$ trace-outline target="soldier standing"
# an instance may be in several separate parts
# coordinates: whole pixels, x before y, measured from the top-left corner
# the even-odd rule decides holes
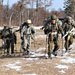
[[[53,53],[56,57],[57,55],[56,51],[59,49],[58,40],[58,35],[59,33],[63,34],[63,30],[60,24],[61,23],[57,23],[56,18],[57,20],[56,15],[52,15],[51,17],[51,21],[45,26],[46,31],[47,29],[48,35],[47,33],[48,37],[48,57],[51,58],[51,54],[53,50]]]
[[[64,34],[66,34],[65,40],[65,46],[66,52],[69,50],[70,46],[73,42],[73,34],[70,32],[68,33],[68,35],[67,32],[70,31],[71,31],[74,26],[75,28],[75,25],[72,19],[72,17],[68,16],[67,15],[67,20],[65,22],[63,26]]]
[[[31,35],[35,33],[35,29],[31,26],[31,20],[27,20],[27,21],[23,28],[21,33],[21,37],[23,40],[23,47],[22,47],[24,51],[24,54],[27,54],[28,56],[30,47],[31,39]]]

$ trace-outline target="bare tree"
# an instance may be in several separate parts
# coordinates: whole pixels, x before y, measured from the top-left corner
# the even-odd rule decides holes
[[[75,0],[66,0],[64,4],[65,12],[66,15],[69,15],[75,18]]]

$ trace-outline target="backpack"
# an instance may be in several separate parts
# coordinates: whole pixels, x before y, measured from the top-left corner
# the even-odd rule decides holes
[[[10,29],[7,28],[3,29],[2,34],[3,37],[7,37],[9,34],[9,30]]]
[[[51,19],[47,19],[49,20],[44,20],[43,24],[44,34],[48,34],[49,30],[45,28],[47,27],[46,26],[51,22]]]
[[[25,22],[20,26],[20,34],[24,26],[28,26],[26,25],[29,23]]]

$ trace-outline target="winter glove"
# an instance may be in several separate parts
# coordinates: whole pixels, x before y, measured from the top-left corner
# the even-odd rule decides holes
[[[24,40],[23,36],[22,38],[21,36],[21,40]]]

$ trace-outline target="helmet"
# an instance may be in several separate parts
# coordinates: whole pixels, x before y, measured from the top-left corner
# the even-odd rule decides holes
[[[27,23],[31,23],[31,20],[29,19],[28,18]]]
[[[71,19],[73,18],[69,16],[66,17],[68,20]]]
[[[7,24],[3,24],[3,26],[7,26]]]
[[[56,15],[51,15],[51,20],[56,20]]]
[[[69,16],[68,19],[72,19],[73,18]]]

